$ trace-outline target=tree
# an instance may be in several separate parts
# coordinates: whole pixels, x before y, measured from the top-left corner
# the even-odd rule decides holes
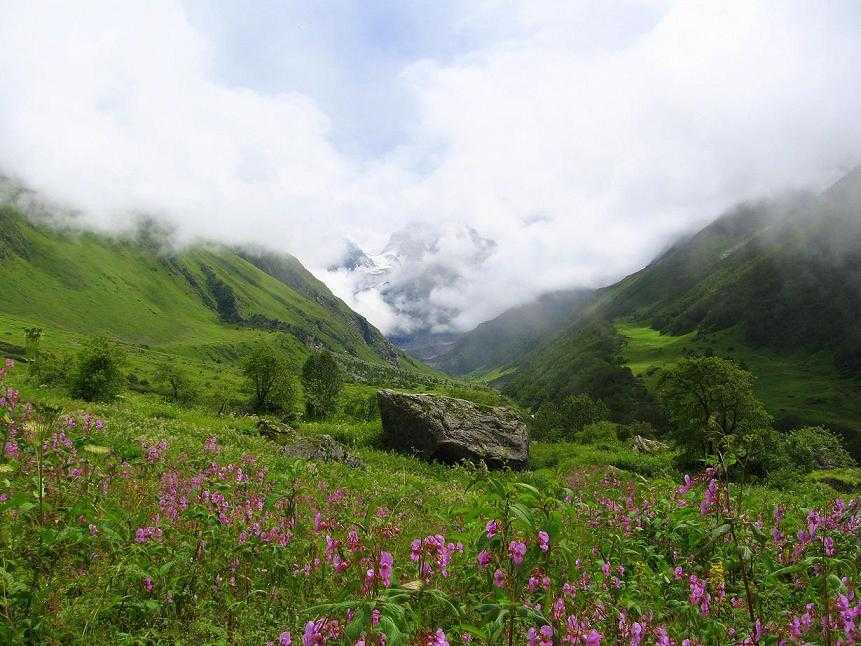
[[[590,395],[583,393],[566,397],[559,406],[546,402],[541,405],[534,415],[533,428],[536,439],[553,440],[570,440],[587,426],[600,421],[608,420],[610,416],[609,407],[601,400],[593,399]]]
[[[259,412],[272,408],[270,397],[280,375],[284,370],[283,359],[270,344],[262,341],[257,343],[243,364],[243,371],[250,385],[252,392],[252,409]]]
[[[306,414],[310,419],[323,419],[332,415],[337,411],[338,398],[342,385],[342,377],[340,369],[335,359],[331,353],[325,351],[312,353],[303,365],[302,376],[302,382],[305,396]]]
[[[715,452],[723,439],[755,429],[769,427],[772,419],[754,393],[754,376],[731,361],[715,357],[683,358],[674,368],[664,371],[659,379],[658,390],[672,420],[676,437],[685,450],[684,459],[692,462]]]
[[[187,372],[181,367],[174,363],[165,362],[158,366],[154,374],[154,378],[167,392],[167,396],[172,402],[185,403],[192,401],[195,396],[194,390],[190,379]]]
[[[123,381],[122,366],[126,357],[116,343],[104,337],[91,340],[79,353],[75,367],[71,377],[71,391],[73,396],[89,401],[110,401],[118,395],[122,388]]]

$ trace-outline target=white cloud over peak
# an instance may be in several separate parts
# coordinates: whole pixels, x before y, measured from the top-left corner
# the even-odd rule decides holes
[[[41,3],[0,1],[0,137],[0,171],[15,175],[35,189],[85,211],[96,226],[121,227],[132,212],[148,212],[171,220],[185,239],[200,236],[231,242],[254,242],[293,252],[318,272],[339,254],[345,237],[373,253],[382,249],[391,234],[412,221],[471,228],[497,245],[480,264],[455,234],[420,265],[450,268],[460,279],[432,290],[423,304],[427,324],[440,326],[434,312],[446,312],[444,326],[464,330],[547,289],[597,284],[638,268],[674,236],[701,224],[738,201],[800,187],[818,188],[861,159],[861,39],[861,11],[856,3],[758,2],[590,2],[466,3],[447,25],[453,39],[482,32],[461,49],[399,59],[383,88],[397,87],[414,108],[395,117],[409,121],[398,144],[369,158],[345,152],[332,135],[344,114],[283,79],[283,92],[266,92],[224,81],[216,68],[219,38],[196,25],[179,3]],[[357,292],[348,275],[328,276],[333,288],[387,332],[414,325],[372,291]],[[352,61],[343,56],[330,62],[348,73]],[[408,281],[415,267],[405,267],[392,280]]]

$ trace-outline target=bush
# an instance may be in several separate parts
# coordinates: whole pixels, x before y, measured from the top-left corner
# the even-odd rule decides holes
[[[779,454],[783,462],[778,467],[790,466],[797,469],[803,473],[809,473],[816,470],[833,469],[854,466],[854,461],[842,444],[840,438],[824,427],[802,427],[789,432],[782,440]]]
[[[36,385],[42,385],[55,386],[64,385],[68,382],[71,370],[70,361],[68,357],[56,355],[50,352],[41,350],[32,355],[28,364],[28,377],[30,381]]]
[[[569,395],[557,406],[548,402],[543,403],[534,416],[532,426],[533,436],[537,439],[562,441],[574,439],[577,433],[590,424],[608,419],[611,413],[603,401],[594,399],[587,394]]]
[[[122,368],[125,358],[124,354],[114,342],[106,338],[100,338],[92,341],[85,346],[78,355],[76,365],[71,377],[71,392],[73,396],[88,401],[109,401],[115,398],[121,392],[124,381]]]
[[[331,353],[325,352],[314,353],[308,358],[303,366],[302,375],[302,383],[305,396],[306,415],[309,419],[316,420],[324,419],[333,415],[337,412],[338,398],[342,385],[342,377],[340,369]]]
[[[615,443],[619,440],[617,432],[618,425],[612,422],[602,421],[589,424],[583,428],[583,430],[576,434],[575,439],[580,442],[588,444],[604,444]]]
[[[154,375],[154,380],[162,387],[162,393],[169,401],[186,405],[193,404],[197,397],[197,393],[186,370],[175,363],[162,363],[157,368]],[[142,379],[139,383],[143,385],[145,383]]]

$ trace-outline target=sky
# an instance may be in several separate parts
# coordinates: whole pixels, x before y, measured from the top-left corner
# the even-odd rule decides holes
[[[385,332],[398,333],[432,322],[438,331],[462,331],[551,289],[600,285],[638,269],[676,238],[701,226],[738,202],[800,189],[820,190],[861,161],[861,5],[856,0],[756,2],[589,1],[321,0],[153,0],[146,2],[0,0],[0,172],[81,213],[88,225],[105,230],[125,229],[143,213],[170,222],[181,242],[201,238],[231,243],[253,243],[293,253]],[[349,274],[328,271],[350,239],[371,254],[383,250],[392,233],[430,228],[441,232],[428,257],[389,280],[411,281],[423,267],[445,268],[451,280],[430,290],[418,321],[372,292],[355,293]],[[492,251],[477,261],[470,240],[492,240]]]

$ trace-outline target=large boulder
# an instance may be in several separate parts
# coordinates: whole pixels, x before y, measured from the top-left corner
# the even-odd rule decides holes
[[[382,389],[378,394],[384,441],[391,448],[427,459],[453,463],[466,459],[474,461],[482,460],[491,468],[509,467],[515,469],[525,468],[528,461],[528,434],[525,424],[518,414],[510,408],[484,406],[460,399],[426,394],[408,394]]]

